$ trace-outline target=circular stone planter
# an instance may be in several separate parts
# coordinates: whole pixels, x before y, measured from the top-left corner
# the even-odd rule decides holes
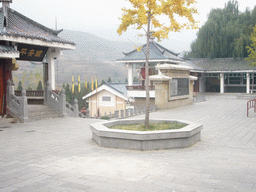
[[[107,128],[109,127],[122,124],[137,124],[144,123],[144,119],[137,120],[120,120],[104,122],[89,125],[92,132],[92,138],[100,147],[115,148],[123,149],[142,150],[140,151],[149,150],[171,149],[176,148],[184,148],[189,147],[201,140],[201,131],[204,125],[185,121],[181,121],[165,119],[158,119],[150,120],[150,123],[171,122],[179,122],[189,124],[183,128],[179,129],[171,130],[145,131],[134,131],[115,129],[111,129]]]

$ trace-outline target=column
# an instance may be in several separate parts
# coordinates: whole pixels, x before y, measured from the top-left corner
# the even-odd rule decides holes
[[[49,48],[46,55],[46,63],[48,63],[48,72],[49,84],[52,90],[55,90],[56,89],[55,74],[55,63],[54,59],[58,57],[60,52],[58,49],[54,48]]]
[[[250,73],[247,73],[246,76],[247,78],[246,81],[247,79],[246,84],[246,93],[250,93]]]
[[[220,93],[224,93],[224,73],[220,73]]]
[[[133,77],[132,68],[132,64],[128,64],[128,86],[132,86],[133,84]]]
[[[49,85],[52,90],[55,90],[55,69],[54,60],[52,52],[53,51],[52,48],[49,48],[46,55],[46,63],[48,63],[48,79]]]

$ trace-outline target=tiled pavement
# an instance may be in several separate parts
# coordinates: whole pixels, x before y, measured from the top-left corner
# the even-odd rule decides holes
[[[250,117],[246,118],[246,100],[238,100],[232,95],[206,95],[207,101],[175,109],[159,111],[151,114],[149,118],[167,118],[193,121],[202,123],[204,127],[202,134],[202,141],[189,148],[153,151],[137,151],[101,148],[91,140],[91,133],[89,129],[89,124],[100,120],[87,119],[63,118],[40,121],[23,124],[12,124],[6,128],[0,128],[0,192],[15,191],[30,192],[59,191],[173,191],[177,192],[184,191],[214,191],[218,192],[227,191],[256,191],[256,113],[250,112]]]

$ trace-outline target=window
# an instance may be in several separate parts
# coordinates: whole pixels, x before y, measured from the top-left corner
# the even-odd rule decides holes
[[[102,99],[102,101],[111,101],[111,97],[109,96],[103,96]]]
[[[169,89],[170,97],[179,96],[189,95],[189,79],[187,78],[175,78],[171,80],[170,79],[169,85]]]

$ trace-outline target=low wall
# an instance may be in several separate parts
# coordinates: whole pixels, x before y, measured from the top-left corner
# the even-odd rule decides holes
[[[236,94],[236,98],[238,99],[247,100],[256,99],[256,95],[254,94],[255,95],[249,94],[244,94],[240,93],[242,94]]]
[[[145,150],[158,150],[162,149],[183,148],[189,147],[201,140],[201,131],[204,125],[185,121],[178,121],[187,124],[189,124],[183,128],[179,129],[171,130],[145,131],[134,131],[114,129],[109,129],[108,127],[117,125],[122,124],[135,124],[144,123],[144,118],[139,120],[120,120],[108,122],[103,122],[89,125],[92,132],[92,138],[98,145],[102,147],[113,148],[125,149],[138,150],[144,151]],[[150,123],[171,122],[175,122],[178,120],[159,119],[150,120]]]

